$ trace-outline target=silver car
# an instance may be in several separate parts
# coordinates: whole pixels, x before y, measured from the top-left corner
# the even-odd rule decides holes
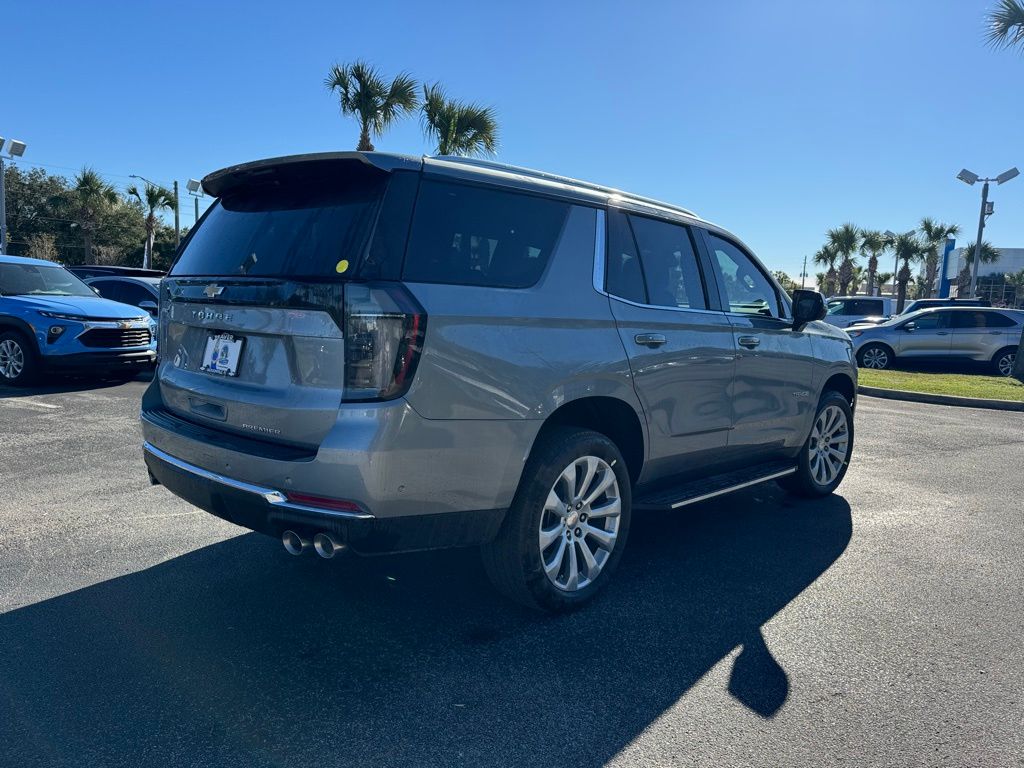
[[[990,364],[993,373],[1004,376],[1011,375],[1024,323],[1024,311],[982,307],[940,307],[900,315],[877,326],[858,326],[847,330],[854,343],[858,362],[861,367],[875,369],[889,368],[899,360],[968,360]]]
[[[856,370],[849,336],[825,322],[822,296],[806,290],[790,298],[738,238],[687,210],[603,187],[534,171],[457,158],[413,158],[377,153],[329,153],[261,161],[217,171],[202,182],[217,201],[188,236],[160,290],[160,365],[141,405],[145,458],[153,480],[218,517],[278,538],[290,554],[376,553],[453,546],[481,546],[488,574],[503,593],[534,607],[561,611],[586,601],[608,581],[625,548],[632,512],[680,508],[761,482],[778,481],[797,494],[821,497],[842,482],[853,450]]]

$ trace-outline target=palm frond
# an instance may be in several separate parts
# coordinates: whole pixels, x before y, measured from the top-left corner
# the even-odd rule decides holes
[[[498,144],[498,132],[496,116],[493,108],[449,99],[441,85],[437,83],[423,87],[423,102],[421,112],[421,122],[424,133],[435,145],[435,153],[439,155],[469,155],[495,154]]]
[[[986,39],[988,44],[998,49],[1020,46],[1024,53],[1024,2],[1020,0],[1002,0],[987,14],[986,21],[987,26]]]

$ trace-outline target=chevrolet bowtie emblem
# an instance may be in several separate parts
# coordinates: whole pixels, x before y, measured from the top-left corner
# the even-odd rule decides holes
[[[204,290],[204,294],[211,299],[219,295],[223,292],[224,288],[215,284],[209,284]]]

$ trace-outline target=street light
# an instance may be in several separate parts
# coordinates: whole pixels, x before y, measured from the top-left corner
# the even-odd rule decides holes
[[[180,243],[180,216],[179,212],[180,204],[178,180],[173,180],[173,190],[175,202],[174,216],[175,220],[176,248]],[[139,179],[154,187],[160,187],[162,186],[151,181],[140,175],[130,173],[129,177]]]
[[[189,179],[186,184],[187,192],[194,197],[194,205],[195,221],[193,226],[198,223],[199,215],[199,198],[203,197],[204,195],[201,182],[195,179]]]
[[[7,144],[7,150],[11,159],[23,156],[27,145],[19,140],[12,140],[8,142],[0,136],[0,254],[7,254],[7,236],[5,178],[5,171],[2,153],[5,143]]]
[[[898,271],[898,255],[894,257],[894,271],[892,277],[892,296],[896,297],[896,278]],[[893,241],[897,238],[896,234],[890,230],[885,230],[883,234],[888,240]]]
[[[1018,169],[1014,167],[993,178],[984,178],[964,168],[958,173],[956,178],[972,186],[979,180],[983,182],[981,205],[978,230],[972,267],[969,297],[976,298],[977,281],[983,232],[987,216],[992,214],[994,209],[988,202],[989,182],[994,181],[999,185],[1009,181],[1019,175]]]

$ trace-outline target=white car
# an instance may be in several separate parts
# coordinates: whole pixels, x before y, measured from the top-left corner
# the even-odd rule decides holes
[[[827,314],[823,321],[840,328],[844,328],[864,320],[869,317],[893,315],[895,311],[895,301],[889,297],[868,296],[840,296],[829,298],[827,302]]]

